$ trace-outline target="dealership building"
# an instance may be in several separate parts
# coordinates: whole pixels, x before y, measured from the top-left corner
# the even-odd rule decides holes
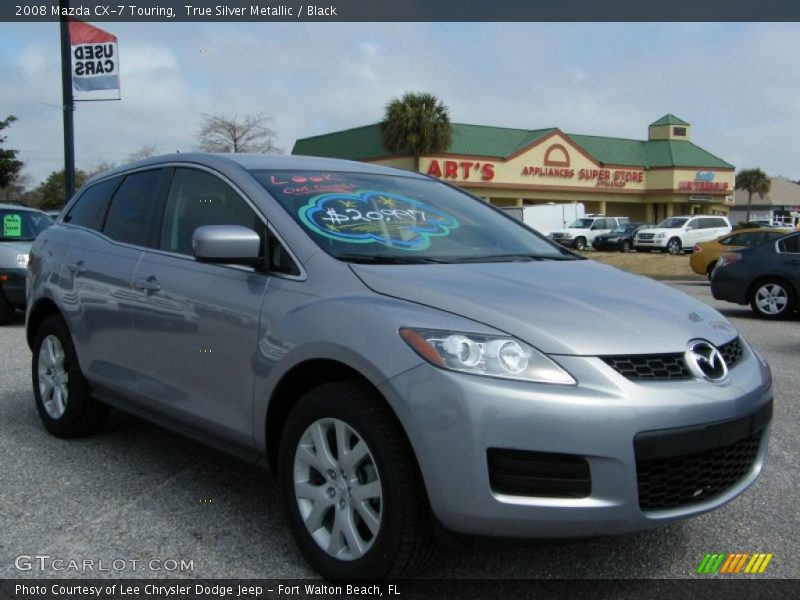
[[[497,206],[522,206],[546,203],[584,202],[587,212],[629,217],[638,221],[654,222],[678,214],[727,214],[733,205],[734,166],[691,142],[691,125],[669,113],[648,126],[647,140],[640,140],[566,133],[557,128],[532,130],[454,123],[452,140],[446,152],[421,156],[418,171],[462,187]],[[414,170],[415,162],[411,154],[390,152],[382,145],[380,123],[296,140],[293,154],[349,159]]]

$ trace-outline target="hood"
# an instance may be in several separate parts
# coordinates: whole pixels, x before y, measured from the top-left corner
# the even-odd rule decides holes
[[[16,242],[6,241],[0,241],[0,254],[12,254],[29,253],[33,242],[29,241]]]
[[[372,265],[350,264],[351,268],[368,287],[377,293],[441,309],[482,323],[517,337],[547,353],[577,355],[609,355],[684,352],[690,339],[703,337],[718,346],[736,336],[736,329],[719,313],[702,302],[648,278],[633,275],[591,260],[440,265]]]

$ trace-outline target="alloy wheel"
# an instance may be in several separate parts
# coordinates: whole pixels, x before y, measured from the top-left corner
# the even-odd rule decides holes
[[[380,530],[383,513],[383,491],[376,463],[363,437],[352,427],[340,419],[322,418],[312,423],[301,436],[295,452],[293,475],[294,491],[298,509],[307,530],[320,548],[330,556],[339,560],[355,560],[367,553],[375,541]]]
[[[52,419],[60,419],[67,407],[69,376],[65,364],[65,352],[60,340],[54,335],[48,335],[42,342],[39,349],[38,358],[38,380],[39,392],[46,412]]]
[[[668,252],[672,255],[677,255],[681,252],[680,241],[676,238],[672,238],[668,243],[667,248]]]
[[[757,291],[755,297],[756,304],[758,308],[762,313],[773,316],[783,313],[786,309],[789,301],[789,297],[787,292],[782,286],[775,283],[770,283],[760,287]]]

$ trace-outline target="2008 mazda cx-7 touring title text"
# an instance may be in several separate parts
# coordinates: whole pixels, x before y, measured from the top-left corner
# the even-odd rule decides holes
[[[716,310],[665,286],[577,256],[476,198],[442,182],[421,175],[373,165],[317,158],[181,154],[150,159],[101,174],[86,185],[32,247],[28,272],[27,337],[33,352],[32,377],[37,410],[50,433],[66,437],[85,433],[98,424],[105,405],[121,408],[274,469],[292,532],[309,563],[326,577],[392,577],[406,574],[428,556],[438,532],[537,537],[589,536],[637,531],[702,513],[725,504],[755,481],[765,457],[772,410],[771,374],[764,360]]]

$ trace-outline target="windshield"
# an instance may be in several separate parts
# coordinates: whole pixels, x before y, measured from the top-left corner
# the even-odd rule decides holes
[[[627,225],[623,225],[616,228],[612,230],[611,234],[619,234],[628,233],[633,231],[639,226],[634,224]]]
[[[543,238],[515,220],[458,190],[437,181],[400,176],[326,171],[259,171],[250,172],[276,199],[321,248],[336,258],[354,262],[482,262],[544,259],[573,260],[577,257]]]
[[[35,239],[38,234],[52,224],[52,219],[43,213],[25,210],[16,210],[4,208],[0,210],[0,220],[2,223],[2,229],[0,232],[0,241],[4,242],[9,241],[31,241]]]
[[[666,229],[680,228],[687,222],[687,218],[678,218],[674,217],[672,218],[668,218],[661,222],[658,226],[658,228],[668,228]]]
[[[578,219],[568,226],[568,228],[589,229],[593,223],[593,219],[587,218],[581,218],[583,219]]]

